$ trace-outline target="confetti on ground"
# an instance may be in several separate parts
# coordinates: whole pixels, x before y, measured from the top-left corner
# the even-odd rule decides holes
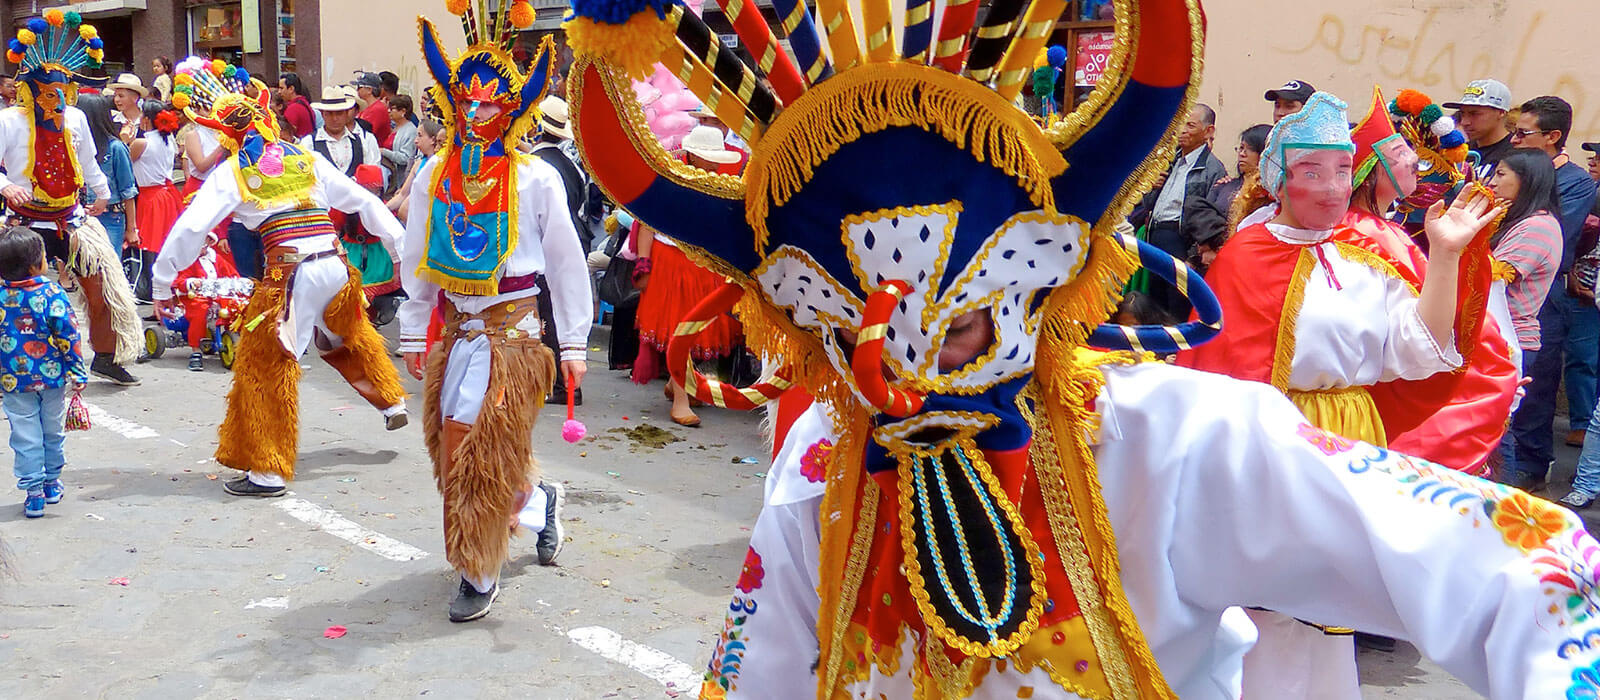
[[[348,630],[345,626],[334,625],[326,628],[324,632],[324,637],[328,639],[337,639],[346,635]]]
[[[108,585],[116,585],[126,587],[130,585],[130,579],[126,577],[119,577],[111,579],[108,583]]]

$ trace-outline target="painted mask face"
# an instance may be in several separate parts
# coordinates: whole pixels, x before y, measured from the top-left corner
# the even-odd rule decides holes
[[[1298,151],[1291,149],[1288,154],[1287,178],[1283,188],[1282,201],[1302,228],[1317,230],[1330,229],[1340,221],[1347,211],[1352,191],[1353,154],[1348,151],[1332,149],[1306,149]]]
[[[1419,159],[1417,154],[1403,138],[1394,138],[1378,146],[1376,150],[1388,175],[1385,179],[1379,182],[1380,194],[1384,194],[1384,188],[1392,187],[1394,191],[1380,198],[1385,201],[1409,196],[1416,191],[1418,184],[1418,171]]]
[[[58,131],[64,127],[64,111],[69,103],[68,94],[74,87],[65,82],[54,81],[45,83],[37,83],[33,85],[35,115],[38,123]]]

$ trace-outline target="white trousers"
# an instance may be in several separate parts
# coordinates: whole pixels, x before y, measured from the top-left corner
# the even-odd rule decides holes
[[[1359,678],[1356,665],[1353,635],[1331,635],[1284,615],[1269,611],[1245,610],[1258,631],[1258,642],[1244,657],[1243,700],[1278,700],[1289,698],[1312,700],[1361,700]]]
[[[490,338],[481,335],[474,338],[459,340],[452,345],[446,363],[440,398],[441,417],[470,425],[474,423],[481,411],[489,383],[492,356]],[[519,514],[520,524],[535,534],[542,532],[545,524],[546,496],[542,489],[534,488],[526,505]],[[538,319],[532,314],[518,323],[518,328],[536,337],[540,331]],[[480,580],[462,574],[480,592],[488,592],[495,583],[495,579]],[[483,321],[473,320],[461,325],[463,331],[482,330]]]

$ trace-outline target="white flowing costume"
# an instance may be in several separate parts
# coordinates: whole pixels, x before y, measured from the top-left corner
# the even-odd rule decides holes
[[[1574,515],[1553,505],[1564,528],[1525,554],[1485,514],[1485,504],[1532,498],[1508,488],[1312,428],[1280,392],[1262,384],[1153,363],[1104,369],[1108,381],[1096,403],[1102,426],[1093,440],[1099,479],[1116,537],[1123,589],[1168,684],[1183,700],[1233,700],[1240,697],[1241,659],[1253,638],[1237,607],[1264,607],[1297,617],[1405,639],[1471,687],[1495,700],[1560,698],[1569,688],[1600,689],[1600,631],[1594,573],[1600,550]],[[762,571],[751,590],[738,589],[707,680],[730,682],[729,698],[815,698],[816,615],[816,581],[820,487],[802,475],[801,457],[815,441],[830,438],[823,407],[814,406],[791,430],[768,480],[768,499],[752,535],[752,558]],[[1014,699],[1023,688],[1034,687],[1033,697],[1074,698],[1036,670],[1026,676],[1010,667],[987,675],[972,697]],[[875,676],[850,689],[853,697],[911,697],[909,654],[894,677]],[[1548,584],[1557,567],[1577,588]]]

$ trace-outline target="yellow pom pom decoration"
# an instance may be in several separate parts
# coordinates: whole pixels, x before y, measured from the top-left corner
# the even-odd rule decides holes
[[[80,36],[85,42],[93,39],[98,38],[98,30],[92,25],[85,24],[79,27],[79,32]]]
[[[97,62],[103,62],[104,58],[104,51],[100,49],[90,49],[85,52],[91,59]]]
[[[511,5],[509,17],[512,26],[519,30],[526,30],[532,28],[537,16],[534,8],[531,3],[526,0],[518,0]]]
[[[219,59],[215,59],[209,64],[209,68],[212,73],[219,76],[223,74],[227,66],[226,62]]]
[[[18,31],[17,36],[18,41],[24,45],[29,46],[34,45],[37,40],[37,34],[27,29],[22,29]]]
[[[469,9],[469,0],[447,0],[446,6],[448,11],[452,14],[457,15],[462,15]]]
[[[193,103],[189,95],[181,93],[175,93],[172,97],[171,101],[174,108],[181,110],[188,108]]]
[[[603,58],[622,68],[627,76],[637,80],[646,80],[653,71],[653,66],[675,39],[672,26],[657,17],[654,12],[638,12],[622,25],[600,23],[586,17],[578,17],[562,24],[567,34],[567,42],[576,54]]]
[[[178,73],[173,79],[175,85],[194,85],[194,79],[190,74],[184,73]]]
[[[65,16],[62,10],[58,9],[52,9],[44,12],[44,17],[51,26],[60,27],[64,24]]]

